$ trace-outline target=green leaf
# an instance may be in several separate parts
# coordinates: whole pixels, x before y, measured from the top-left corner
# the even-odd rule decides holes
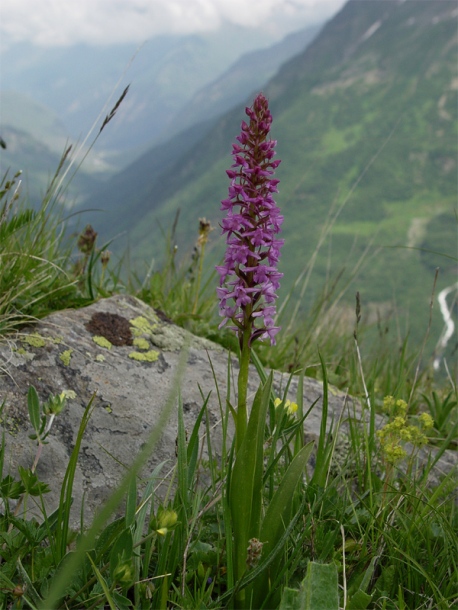
[[[75,444],[66,470],[61,488],[58,517],[58,526],[56,530],[56,547],[58,554],[58,562],[66,555],[69,529],[70,511],[73,500],[72,495],[74,478],[82,440],[86,428],[92,413],[95,393],[91,398],[86,407],[79,427]]]
[[[19,473],[20,477],[25,489],[25,492],[32,496],[39,496],[43,494],[48,493],[50,489],[49,485],[39,481],[37,475],[30,470],[22,467],[23,466],[18,466]]]
[[[305,470],[306,465],[314,446],[313,440],[302,448],[292,461],[284,475],[267,509],[260,531],[260,539],[263,544],[263,557],[267,557],[277,544],[291,521],[294,495],[298,484]],[[280,553],[268,569],[255,581],[253,586],[255,607],[260,607],[269,591],[269,581],[278,571],[282,557]]]
[[[108,586],[105,580],[95,564],[88,553],[87,556],[92,565],[93,570],[96,577],[104,592],[107,601],[109,605],[111,610],[117,610],[116,605],[112,597]]]
[[[29,416],[32,426],[38,435],[39,434],[41,421],[40,412],[40,403],[38,395],[34,386],[30,386],[28,392],[28,408]]]
[[[351,596],[346,606],[346,610],[366,610],[372,600],[372,596],[359,589],[355,594]]]
[[[121,533],[114,543],[110,556],[110,575],[112,579],[115,571],[118,566],[129,561],[131,561],[133,553],[133,543],[132,532],[130,528],[126,528]]]
[[[126,503],[125,520],[126,527],[130,527],[134,523],[135,519],[136,510],[137,504],[137,494],[136,477],[132,476],[129,487],[127,493]]]
[[[314,446],[314,441],[312,441],[304,446],[294,458],[285,473],[270,503],[263,521],[261,531],[261,540],[266,541],[265,545],[270,549],[274,547],[290,520],[293,497],[300,479],[304,472],[306,465]]]
[[[177,449],[178,477],[178,486],[181,496],[181,504],[184,509],[188,506],[188,460],[186,442],[186,431],[184,421],[183,406],[181,396],[179,396],[178,407],[178,426]]]
[[[107,550],[111,548],[114,543],[114,541],[122,530],[125,529],[125,518],[118,518],[118,519],[108,524],[101,532],[96,542],[95,546],[95,550],[98,558],[108,551]]]
[[[115,602],[117,610],[125,610],[123,609],[128,608],[132,607],[132,602],[126,597],[122,595],[118,592],[115,590],[113,593],[112,597],[114,602]]]
[[[0,483],[0,496],[5,499],[17,499],[25,492],[25,488],[23,484],[17,481],[15,481],[11,475],[7,475]]]
[[[332,457],[333,447],[333,443],[329,441],[327,432],[328,408],[328,380],[325,362],[320,353],[319,356],[321,364],[323,380],[322,416],[321,414],[320,432],[316,454],[316,463],[310,484],[325,488],[327,474]]]
[[[203,416],[206,412],[208,401],[210,395],[205,400],[194,425],[188,444],[187,450],[188,470],[188,486],[191,487],[197,462],[199,445],[199,429]]]
[[[239,449],[233,467],[229,490],[229,502],[233,527],[234,541],[234,564],[236,580],[240,579],[246,570],[246,561],[248,541],[251,537],[259,537],[262,495],[263,448],[265,424],[272,383],[272,373],[265,385],[261,384],[255,396],[245,436]]]
[[[300,591],[296,589],[293,589],[286,587],[283,592],[279,608],[279,610],[300,610]]]
[[[26,586],[27,595],[30,599],[32,603],[28,602],[32,608],[41,607],[42,601],[43,601],[38,593],[35,588],[30,578],[28,573],[25,569],[19,558],[16,564],[20,575],[22,580]]]
[[[305,593],[304,600],[304,604],[300,609],[309,610],[339,610],[338,577],[336,564],[321,564],[314,562],[309,562],[305,579],[302,583],[302,587]]]
[[[285,588],[280,603],[279,610],[339,610],[338,578],[336,565],[332,564],[321,564],[313,562],[308,563],[306,576],[302,582],[300,590]],[[365,610],[366,606],[360,608]],[[347,605],[348,610],[351,607]]]

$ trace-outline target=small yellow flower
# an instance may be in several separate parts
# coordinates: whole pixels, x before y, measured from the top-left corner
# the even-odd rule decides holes
[[[406,401],[400,399],[396,401],[396,406],[398,411],[401,415],[405,415],[405,414],[407,411],[407,406],[408,408]]]
[[[419,420],[423,428],[423,429],[427,430],[433,428],[434,426],[434,421],[430,414],[426,413],[422,413],[419,417]]]
[[[414,426],[410,426],[409,428],[411,435],[411,441],[414,445],[419,446],[426,444],[427,444],[427,440],[428,440],[426,436],[418,427]]]
[[[405,450],[401,446],[395,442],[387,444],[383,447],[384,454],[386,459],[389,463],[394,464],[400,461],[405,458],[407,454]]]
[[[395,417],[395,418],[392,423],[393,425],[393,429],[397,429],[399,430],[404,427],[406,423],[406,419],[403,417],[399,416]]]
[[[167,534],[168,530],[167,528],[160,528],[156,530],[156,533],[160,535],[165,536]]]
[[[423,431],[429,429],[435,424],[432,418],[428,413],[421,414],[418,419],[420,425],[408,425],[407,413],[408,407],[407,402],[401,399],[395,400],[391,395],[384,398],[384,407],[394,419],[384,426],[376,433],[380,441],[380,446],[386,461],[394,465],[399,461],[407,457],[407,451],[403,448],[402,443],[407,442],[417,447],[425,444],[429,441]]]
[[[122,584],[126,584],[131,583],[133,578],[133,573],[132,566],[129,562],[125,562],[120,564],[114,569],[113,574],[113,579],[117,582]]]
[[[298,408],[298,406],[295,402],[291,402],[288,398],[284,401],[278,397],[274,399],[274,404],[275,408],[277,408],[283,404],[283,405],[286,410],[288,415],[293,415],[297,412]]]
[[[405,427],[407,428],[404,428],[399,431],[399,435],[402,440],[408,442],[412,440],[412,435],[411,431],[409,427]]]
[[[298,408],[298,405],[294,402],[290,402],[288,399],[285,406],[286,406],[288,415],[293,415],[297,412]]]
[[[76,398],[76,393],[70,390],[65,390],[58,395],[49,396],[51,397],[48,400],[43,406],[43,411],[45,415],[57,415],[63,410],[66,405],[67,398],[71,399]]]
[[[383,405],[383,410],[388,413],[392,413],[391,412],[394,406],[394,397],[389,395],[385,397],[384,396]]]
[[[157,534],[164,536],[176,525],[178,517],[176,512],[173,510],[169,510],[159,509],[158,513],[156,518],[153,518],[152,525],[153,529],[155,529]]]
[[[173,510],[167,510],[163,512],[160,512],[158,516],[160,527],[170,528],[176,525],[177,521],[177,513]]]

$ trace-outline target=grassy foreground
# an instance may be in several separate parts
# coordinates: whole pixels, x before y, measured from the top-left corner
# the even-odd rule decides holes
[[[46,485],[38,480],[34,471],[55,417],[65,417],[65,395],[39,398],[31,385],[28,391],[28,408],[38,457],[30,467],[11,474],[6,468],[3,442],[0,457],[0,608],[240,608],[239,591],[256,591],[256,584],[263,583],[261,597],[247,597],[246,608],[446,609],[458,605],[458,517],[456,507],[456,472],[432,481],[435,459],[418,469],[419,447],[434,447],[437,456],[446,449],[456,450],[458,436],[456,370],[437,381],[421,353],[410,353],[408,342],[390,343],[382,329],[375,333],[360,323],[361,305],[357,300],[352,331],[333,322],[333,289],[326,288],[308,320],[300,320],[292,302],[286,301],[280,312],[281,331],[276,348],[258,345],[256,361],[266,403],[266,419],[263,428],[262,515],[278,504],[278,519],[271,518],[271,536],[277,535],[275,546],[251,543],[245,574],[235,579],[227,482],[234,473],[233,449],[202,464],[198,437],[206,411],[205,398],[194,429],[185,435],[180,406],[177,459],[166,502],[154,492],[166,469],[160,466],[143,482],[136,475],[152,451],[171,409],[176,406],[177,395],[171,395],[162,418],[112,498],[91,523],[74,532],[69,527],[70,502],[79,446],[93,406],[87,405],[61,492],[60,508],[53,514],[46,513]],[[78,236],[68,237],[56,209],[55,179],[37,213],[19,206],[17,178],[5,178],[0,187],[0,334],[4,337],[36,319],[61,308],[82,306],[120,291],[129,292],[166,313],[173,321],[236,350],[233,335],[217,330],[215,279],[203,272],[205,223],[200,222],[193,256],[184,263],[177,262],[173,229],[168,237],[166,264],[142,278],[121,279],[119,270],[112,262],[106,245],[98,246],[95,230],[88,227]],[[316,448],[314,475],[300,474],[286,515],[275,494],[298,454],[306,455],[301,429],[313,404],[303,404],[300,382],[296,404],[271,394],[264,366],[322,379],[324,395],[322,433]],[[368,423],[349,420],[349,434],[339,433],[339,421],[330,434],[325,434],[329,381],[361,399]],[[31,500],[41,506],[43,519],[39,523],[26,513]],[[114,521],[109,517],[124,498],[126,502],[125,517]],[[225,396],[221,396],[222,429],[229,424]],[[377,431],[374,414],[385,412],[387,424]],[[207,470],[207,486],[197,473]],[[210,440],[207,451],[214,456]]]

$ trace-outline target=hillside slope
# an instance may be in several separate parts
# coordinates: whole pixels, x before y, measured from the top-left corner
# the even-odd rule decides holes
[[[417,336],[426,330],[434,264],[430,254],[417,250],[425,245],[451,257],[456,256],[457,148],[457,9],[455,1],[380,1],[370,2],[349,1],[306,50],[284,65],[264,90],[270,100],[274,123],[273,136],[278,139],[280,194],[278,200],[285,216],[284,235],[286,241],[282,261],[285,289],[290,287],[313,253],[332,207],[339,216],[317,261],[312,292],[317,293],[328,276],[352,271],[367,247],[372,255],[352,286],[362,292],[363,302],[373,302],[386,312],[395,306],[402,319],[411,323]],[[216,226],[220,217],[219,201],[226,196],[230,146],[238,132],[244,109],[237,106],[208,131],[202,130],[202,139],[155,177],[154,158],[161,162],[161,148],[150,157],[151,167],[144,166],[142,176],[134,182],[126,171],[122,179],[130,197],[121,205],[109,190],[97,202],[111,211],[105,219],[95,220],[106,233],[127,232],[133,260],[145,266],[161,250],[158,225],[169,226],[177,209],[181,210],[182,232],[177,236],[181,250],[191,247],[199,217],[206,216]],[[441,256],[439,287],[453,281],[457,261]],[[431,242],[427,227],[438,218],[446,230],[437,242]],[[441,321],[435,317],[435,331],[439,332]],[[127,244],[127,239],[119,241],[120,249]],[[222,251],[221,242],[214,253]]]

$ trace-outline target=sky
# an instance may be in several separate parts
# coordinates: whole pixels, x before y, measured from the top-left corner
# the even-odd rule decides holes
[[[345,0],[0,0],[0,39],[2,47],[27,41],[43,47],[69,46],[80,43],[103,45],[122,43],[140,43],[159,34],[185,34],[216,30],[225,20],[237,25],[253,26],[264,29],[277,38],[311,23],[330,18],[345,4]]]

